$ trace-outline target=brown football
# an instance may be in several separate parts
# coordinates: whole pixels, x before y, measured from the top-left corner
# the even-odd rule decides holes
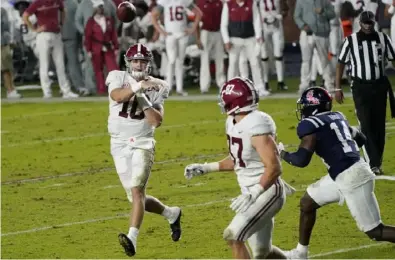
[[[117,16],[120,21],[124,23],[128,23],[131,22],[135,19],[136,15],[136,10],[135,6],[131,3],[127,1],[124,1],[118,6],[117,11]]]

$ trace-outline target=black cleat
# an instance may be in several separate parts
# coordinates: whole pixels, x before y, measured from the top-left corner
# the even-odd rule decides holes
[[[136,251],[135,252],[135,248],[131,240],[125,234],[121,233],[118,236],[119,242],[124,249],[126,254],[126,255],[130,256],[130,257],[135,255]]]
[[[380,167],[372,167],[371,169],[376,176],[383,175],[384,175],[384,173]]]
[[[173,224],[170,224],[171,231],[171,235],[172,239],[174,242],[179,241],[179,240],[181,236],[181,222],[180,222],[182,214],[182,211],[180,210],[179,216]]]
[[[278,82],[277,87],[278,90],[288,90],[288,86],[286,86],[284,82]]]

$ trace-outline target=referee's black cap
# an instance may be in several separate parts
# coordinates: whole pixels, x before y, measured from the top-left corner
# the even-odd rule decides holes
[[[363,11],[360,15],[360,22],[363,23],[367,24],[371,24],[375,23],[375,14],[374,16],[373,12],[369,11]]]

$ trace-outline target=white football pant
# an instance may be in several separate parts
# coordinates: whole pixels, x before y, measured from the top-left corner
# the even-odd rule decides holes
[[[134,148],[128,145],[127,141],[124,141],[113,138],[111,138],[111,151],[118,176],[130,202],[132,202],[132,196],[131,189],[134,187],[141,187],[145,188],[149,178],[154,159],[154,149],[150,149],[146,150],[144,149]]]
[[[250,64],[252,75],[253,80],[258,89],[263,88],[263,83],[260,69],[260,65],[258,61],[257,52],[257,47],[259,48],[256,41],[255,37],[251,37],[246,39],[234,37],[231,37],[230,40],[232,47],[229,51],[229,59],[228,76],[228,80],[238,76],[237,72],[240,66],[239,62],[241,54],[243,49]],[[245,71],[239,73],[244,77]]]
[[[253,204],[244,212],[236,214],[229,225],[224,231],[223,236],[225,240],[244,241],[248,241],[254,257],[267,255],[271,249],[271,241],[274,217],[282,208],[285,202],[285,198],[284,185],[280,177],[270,188],[259,196],[254,204]]]
[[[39,68],[40,81],[41,87],[43,91],[44,96],[52,95],[51,88],[51,80],[48,74],[50,58],[51,54],[56,68],[57,77],[59,84],[60,89],[61,89],[63,94],[67,94],[70,90],[70,84],[67,78],[65,70],[64,55],[62,36],[60,33],[42,32],[37,34],[36,40],[37,48],[38,48],[39,62],[40,70]]]
[[[318,181],[308,186],[307,191],[309,195],[318,205],[323,206],[327,204],[338,202],[342,206],[344,199],[352,216],[356,222],[358,227],[361,231],[366,232],[371,230],[378,226],[381,222],[380,212],[377,200],[374,193],[374,175],[371,171],[369,166],[365,161],[361,160],[337,176],[336,181],[332,180],[329,175],[324,176]],[[344,185],[346,183],[349,185]]]
[[[172,90],[173,84],[174,71],[175,69],[176,85],[176,91],[181,93],[183,90],[183,86],[184,64],[185,54],[188,41],[188,37],[183,33],[179,35],[174,35],[174,34],[167,36],[165,40],[166,48],[167,60],[168,58],[167,73],[166,80]]]
[[[315,35],[308,36],[305,31],[302,31],[300,35],[300,46],[302,55],[301,78],[301,82],[299,86],[300,93],[309,87],[309,83],[311,79],[311,66],[313,55],[314,48],[315,50],[316,48],[318,56],[320,60],[323,72],[323,78],[325,81],[325,86],[328,91],[334,91],[334,70],[331,65],[328,58],[329,44],[329,39],[324,37],[315,36]]]
[[[269,56],[270,50],[268,41],[271,41],[272,50],[274,55],[276,72],[277,76],[277,82],[284,82],[284,68],[283,57],[284,43],[284,39],[283,26],[280,20],[278,27],[273,24],[269,25],[265,23],[263,24],[264,40],[261,46],[261,54],[263,70],[263,79],[264,83],[268,83],[269,81],[270,66],[269,65]]]
[[[224,58],[225,54],[223,44],[222,37],[220,32],[212,32],[205,30],[201,30],[201,41],[203,46],[203,50],[201,54],[200,69],[200,91],[204,92],[208,91],[211,83],[210,64],[210,55],[212,52],[215,60],[216,82],[218,87],[220,87],[225,83],[226,79],[224,69]]]

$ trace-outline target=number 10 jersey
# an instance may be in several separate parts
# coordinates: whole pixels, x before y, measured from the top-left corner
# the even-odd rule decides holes
[[[145,120],[144,112],[141,109],[137,101],[134,96],[129,102],[119,103],[113,100],[109,95],[109,108],[108,127],[108,131],[111,137],[123,140],[146,138],[153,138],[155,128]],[[106,84],[108,87],[109,94],[116,88],[130,88],[131,84],[138,83],[127,71],[122,71],[114,70],[109,73],[106,80]],[[169,89],[167,83],[158,79],[150,77],[153,80],[157,81],[161,85],[158,91],[154,89],[145,90],[144,93],[154,106],[156,104],[162,105],[169,94]]]
[[[234,169],[236,173],[239,184],[242,190],[246,187],[254,185],[259,183],[262,174],[264,174],[264,166],[258,153],[252,145],[251,138],[255,135],[272,134],[274,137],[276,133],[276,127],[272,117],[263,112],[257,110],[251,112],[243,118],[240,122],[236,123],[233,116],[228,116],[226,123],[226,132],[228,141],[229,153],[235,164]]]

